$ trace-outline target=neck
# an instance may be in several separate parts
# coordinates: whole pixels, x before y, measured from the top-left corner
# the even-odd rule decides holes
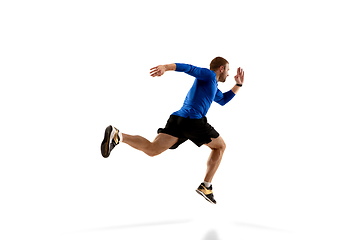
[[[214,71],[216,75],[217,82],[219,82],[220,73],[218,71]]]

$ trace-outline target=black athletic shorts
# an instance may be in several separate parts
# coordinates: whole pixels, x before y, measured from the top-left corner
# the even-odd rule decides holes
[[[179,145],[183,143],[189,139],[199,147],[204,144],[210,143],[212,141],[211,138],[215,138],[219,137],[219,133],[208,123],[206,117],[199,119],[193,119],[181,117],[179,116],[171,115],[168,120],[165,128],[159,128],[157,133],[164,133],[179,138],[178,142],[169,149],[176,149]]]

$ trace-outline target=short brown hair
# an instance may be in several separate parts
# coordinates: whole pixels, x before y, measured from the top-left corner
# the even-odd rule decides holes
[[[213,59],[210,64],[210,70],[214,71],[221,67],[222,66],[226,67],[224,66],[229,63],[227,60],[221,57],[217,57]]]

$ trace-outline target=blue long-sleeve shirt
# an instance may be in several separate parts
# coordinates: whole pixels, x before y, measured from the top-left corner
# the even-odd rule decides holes
[[[224,105],[232,99],[235,95],[231,90],[225,93],[223,93],[218,89],[218,85],[215,72],[205,68],[201,68],[187,64],[176,63],[176,71],[180,72],[184,72],[196,78],[193,85],[189,91],[185,99],[184,103],[182,107],[179,111],[174,112],[173,115],[193,119],[199,119],[205,117],[213,101],[217,102],[221,105]]]

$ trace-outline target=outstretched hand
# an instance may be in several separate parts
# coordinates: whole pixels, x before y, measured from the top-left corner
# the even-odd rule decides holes
[[[234,78],[237,84],[241,84],[242,85],[244,81],[244,73],[243,69],[239,67],[237,70],[237,74],[238,75],[234,76]]]
[[[150,74],[152,77],[161,76],[165,73],[166,69],[167,68],[163,65],[159,65],[159,66],[151,68],[150,70]]]

